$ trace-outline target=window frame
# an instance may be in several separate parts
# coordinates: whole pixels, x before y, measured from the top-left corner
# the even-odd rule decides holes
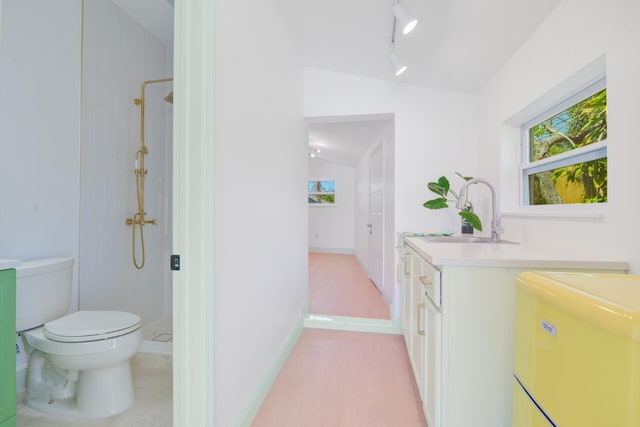
[[[524,207],[563,206],[582,207],[588,205],[601,206],[607,203],[570,203],[539,205],[534,205],[530,203],[529,177],[534,174],[576,164],[603,158],[607,158],[607,146],[608,138],[589,145],[543,159],[531,162],[530,133],[531,128],[606,88],[606,77],[603,77],[584,87],[573,94],[564,98],[552,106],[521,125],[520,132],[521,141],[520,145],[521,157],[519,167],[520,189],[520,205]]]
[[[334,195],[333,202],[325,202],[313,203],[308,201],[308,206],[315,206],[330,207],[336,205],[336,188],[337,180],[334,178],[309,178],[307,188],[308,192],[308,196],[315,195]],[[313,182],[332,182],[333,184],[334,191],[324,192],[309,191],[309,185]]]

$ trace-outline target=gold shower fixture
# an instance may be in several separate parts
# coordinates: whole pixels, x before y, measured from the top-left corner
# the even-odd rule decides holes
[[[146,213],[144,209],[144,178],[148,171],[145,168],[145,157],[149,152],[144,139],[145,134],[144,130],[145,116],[145,92],[146,86],[150,84],[163,83],[173,81],[173,78],[162,78],[164,79],[149,80],[142,83],[141,90],[141,98],[134,98],[134,104],[140,106],[140,146],[135,155],[135,166],[134,171],[136,179],[136,185],[137,203],[138,209],[132,218],[127,218],[125,222],[127,226],[132,226],[132,257],[134,265],[138,269],[142,269],[145,263],[145,252],[143,227],[148,224],[157,225],[157,219],[146,219]],[[141,253],[141,258],[139,263],[136,252],[136,228],[137,226],[140,239]],[[168,103],[173,104],[173,90],[163,99]]]

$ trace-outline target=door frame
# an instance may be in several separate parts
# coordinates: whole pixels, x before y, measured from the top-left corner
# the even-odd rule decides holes
[[[174,6],[174,81],[173,182],[173,254],[181,254],[182,262],[181,271],[173,271],[173,305],[174,309],[173,330],[173,424],[177,426],[214,426],[214,296],[213,265],[213,168],[215,101],[215,0],[177,0]]]
[[[383,138],[379,142],[375,143],[368,154],[369,160],[368,169],[369,167],[368,194],[369,204],[368,208],[369,220],[367,227],[369,228],[368,255],[367,265],[368,275],[371,280],[382,294],[385,286],[384,274],[385,268],[384,256],[385,234],[384,212],[385,192],[384,144]],[[374,155],[380,155],[380,188],[381,198],[380,202],[381,220],[374,224],[372,212],[372,176],[374,159]],[[378,251],[374,244],[374,233],[378,233],[378,237],[380,241],[380,247]],[[372,262],[373,256],[377,256],[379,264],[379,272],[376,272],[376,263]]]

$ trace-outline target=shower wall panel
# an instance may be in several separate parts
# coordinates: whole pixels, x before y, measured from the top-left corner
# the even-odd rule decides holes
[[[124,223],[137,210],[134,168],[134,159],[140,143],[140,106],[134,105],[133,98],[139,98],[142,81],[170,77],[167,64],[171,63],[171,50],[110,1],[104,2],[85,2],[84,14],[82,120],[79,281],[80,305],[81,309],[112,309],[128,311],[140,315],[146,324],[171,315],[170,273],[168,267],[168,257],[171,246],[171,106],[162,99],[172,88],[171,83],[150,85],[146,89],[145,141],[149,151],[144,163],[147,170],[145,193],[145,209],[148,219],[158,219],[158,225],[144,226],[146,261],[143,269],[137,270],[132,263],[132,229]]]

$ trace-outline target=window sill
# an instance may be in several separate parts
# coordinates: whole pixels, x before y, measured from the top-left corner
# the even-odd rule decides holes
[[[592,221],[603,220],[606,214],[604,210],[575,212],[564,211],[546,211],[524,210],[513,210],[511,211],[505,211],[500,213],[502,218],[527,219],[540,219],[563,220],[575,220]]]

